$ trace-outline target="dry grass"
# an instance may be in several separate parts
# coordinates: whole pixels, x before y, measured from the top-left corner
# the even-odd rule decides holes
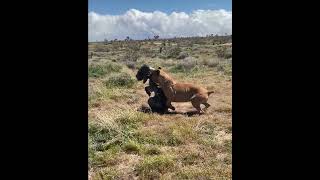
[[[212,45],[212,40],[202,39],[200,43],[187,48],[188,42],[180,43],[180,48],[190,56],[185,59],[179,59],[166,57],[170,59],[162,58],[159,49],[161,42],[140,42],[139,48],[135,50],[139,53],[135,68],[145,63],[155,67],[160,66],[166,70],[177,80],[184,82],[190,82],[216,91],[209,98],[210,107],[204,115],[195,115],[189,116],[184,113],[194,110],[191,103],[172,103],[176,108],[177,114],[148,114],[137,111],[141,104],[147,102],[148,97],[144,90],[144,84],[135,80],[136,69],[127,67],[126,62],[117,61],[126,54],[128,48],[132,49],[131,45],[121,44],[101,44],[95,43],[89,44],[89,50],[100,55],[88,60],[93,68],[98,65],[103,68],[93,72],[98,75],[89,76],[89,175],[91,179],[228,179],[232,178],[231,168],[232,156],[231,152],[232,146],[232,126],[231,119],[232,111],[231,60],[223,57],[230,57],[230,51],[219,50],[217,58],[216,45]],[[115,69],[110,63],[115,66],[120,65],[120,70]],[[150,53],[156,56],[151,58]],[[108,67],[111,71],[105,71]],[[229,54],[223,55],[224,51]]]

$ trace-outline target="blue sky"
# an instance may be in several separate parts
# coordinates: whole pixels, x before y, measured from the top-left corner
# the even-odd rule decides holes
[[[158,35],[165,38],[195,36],[205,36],[211,34],[216,34],[221,35],[228,34],[232,34],[232,0],[89,0],[88,16],[89,20],[88,28],[89,30],[88,41],[101,41],[104,39],[112,40],[113,39],[124,39],[128,36],[134,39],[144,39]]]
[[[232,0],[89,0],[89,12],[93,11],[94,12],[101,14],[119,15],[124,13],[130,9],[135,9],[146,12],[160,11],[165,13],[180,12],[190,13],[195,10],[201,9],[206,10],[211,9],[209,10],[224,9],[230,11],[232,10]]]

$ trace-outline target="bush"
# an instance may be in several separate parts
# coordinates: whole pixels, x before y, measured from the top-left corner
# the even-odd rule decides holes
[[[125,61],[136,62],[140,56],[138,52],[136,51],[131,50],[127,51],[127,52],[124,56],[122,60],[123,61]]]
[[[136,66],[134,62],[130,61],[126,61],[125,63],[128,68],[131,69],[136,69]]]
[[[98,46],[95,48],[95,52],[109,52],[109,49],[105,46]]]
[[[189,72],[194,70],[197,69],[198,65],[198,64],[197,60],[191,57],[188,57],[183,60],[179,62],[180,63],[174,66],[174,67],[169,70],[174,73],[179,72]]]
[[[88,73],[89,77],[98,77],[102,76],[106,74],[106,72],[103,67],[104,66],[98,65],[90,65],[88,69]]]
[[[122,87],[131,88],[135,83],[136,82],[135,79],[132,78],[129,74],[125,73],[120,73],[122,74],[116,74],[112,76],[111,76],[107,79],[105,83],[106,83],[106,86],[110,88],[111,87]]]
[[[227,58],[232,58],[232,48],[229,48],[225,46],[218,48],[216,51],[217,56],[220,58],[229,59]]]
[[[120,72],[121,68],[122,69],[121,65],[120,65],[113,63],[108,63],[106,64],[90,64],[88,68],[88,76],[91,77],[101,77],[112,72]]]
[[[141,48],[140,51],[141,54],[146,57],[152,57],[156,54],[155,53],[152,49],[148,48]]]
[[[232,68],[231,64],[224,63],[220,63],[217,67],[218,72],[219,71],[223,71],[222,72],[227,75],[232,75]]]
[[[217,67],[219,64],[219,60],[217,59],[211,59],[207,60],[209,59],[204,59],[202,62],[203,65],[210,67]]]
[[[189,56],[188,53],[184,52],[180,52],[177,58],[178,59],[184,59]]]
[[[176,47],[172,47],[167,50],[166,55],[167,58],[177,58],[181,52],[182,51],[180,47],[178,46],[174,46]]]

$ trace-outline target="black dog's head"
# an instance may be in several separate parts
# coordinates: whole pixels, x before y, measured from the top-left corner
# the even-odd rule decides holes
[[[143,84],[144,83],[147,81],[151,74],[154,69],[155,68],[153,68],[149,66],[144,64],[138,71],[136,75],[137,80],[139,81],[143,80]]]

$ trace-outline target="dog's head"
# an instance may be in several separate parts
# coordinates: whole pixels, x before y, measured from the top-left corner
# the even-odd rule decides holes
[[[159,83],[159,79],[161,71],[161,67],[158,67],[158,69],[152,71],[150,77],[151,80],[156,83]]]
[[[145,83],[150,77],[152,73],[155,69],[149,66],[144,64],[138,71],[136,75],[137,80],[139,81],[143,80],[143,83]]]

